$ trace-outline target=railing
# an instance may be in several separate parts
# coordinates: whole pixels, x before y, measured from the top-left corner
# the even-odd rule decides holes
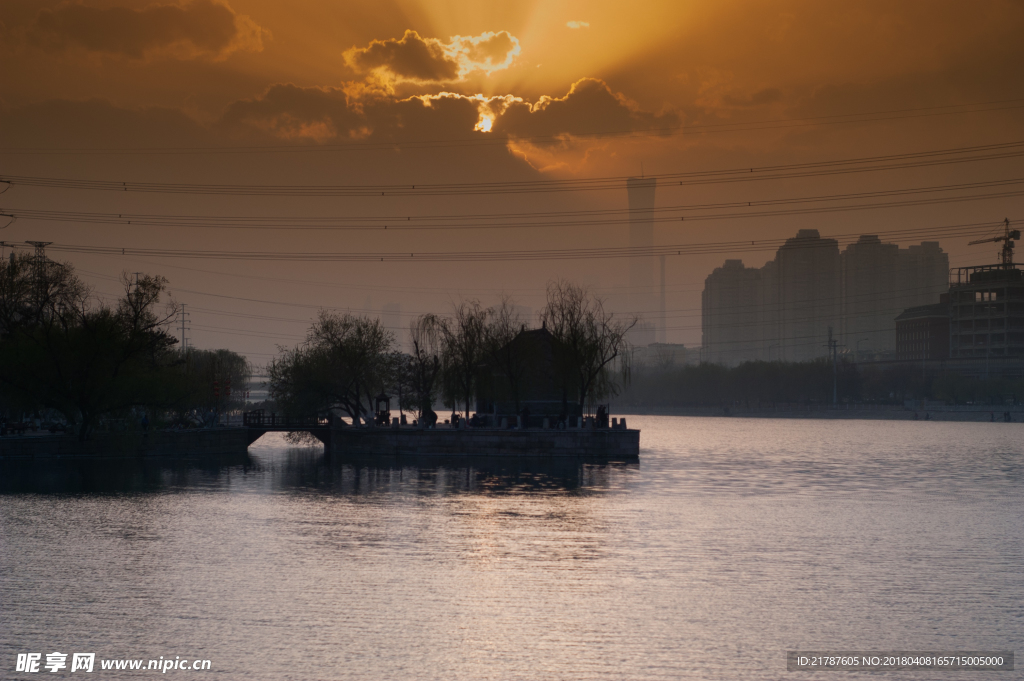
[[[262,409],[243,413],[243,427],[292,429],[299,430],[307,428],[317,428],[328,427],[331,423],[331,419],[327,417],[314,416],[308,417],[290,417],[273,413],[267,414]]]
[[[995,282],[1018,282],[1022,280],[1022,273],[1018,265],[1011,265],[998,264],[994,265],[975,266],[954,268],[949,269],[949,282],[951,286],[960,286],[985,284]]]

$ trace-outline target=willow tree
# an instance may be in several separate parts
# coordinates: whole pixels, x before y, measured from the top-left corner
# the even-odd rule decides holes
[[[450,317],[432,317],[430,322],[435,328],[441,343],[443,367],[444,386],[455,409],[460,400],[464,403],[466,416],[468,420],[481,362],[484,356],[487,321],[491,311],[483,307],[476,301],[464,301],[456,305]]]
[[[440,330],[436,317],[429,315],[423,315],[413,320],[410,327],[411,351],[405,363],[407,384],[409,388],[410,405],[416,410],[419,420],[423,424],[425,415],[432,411],[432,407],[441,385],[443,366],[443,354]]]
[[[626,334],[640,321],[637,316],[619,318],[605,309],[605,301],[593,295],[584,287],[562,280],[550,283],[547,289],[547,302],[541,314],[541,321],[555,339],[555,364],[565,391],[574,393],[582,413],[592,402],[618,393],[619,381],[612,370],[618,365],[621,380],[628,378],[629,356]]]
[[[379,319],[320,311],[318,318],[307,333],[305,342],[290,350],[285,350],[282,356],[272,361],[268,369],[270,381],[270,394],[290,415],[303,416],[338,409],[349,415],[356,424],[373,411],[373,401],[376,395],[393,385],[395,369],[394,334],[383,327]]]

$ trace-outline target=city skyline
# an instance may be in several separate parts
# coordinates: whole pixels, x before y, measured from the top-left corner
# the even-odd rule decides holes
[[[863,235],[840,251],[838,240],[821,237],[817,230],[801,230],[780,247],[773,259],[760,268],[745,268],[741,260],[728,260],[708,275],[702,295],[702,360],[734,366],[744,361],[806,361],[829,355],[831,339],[855,360],[868,359],[895,360],[897,348],[897,317],[909,308],[936,304],[948,290],[949,257],[934,240],[902,248],[893,243],[885,243],[876,235]]]

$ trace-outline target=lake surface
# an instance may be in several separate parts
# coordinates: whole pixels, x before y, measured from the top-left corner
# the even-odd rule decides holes
[[[785,671],[787,650],[1024,650],[1024,425],[1020,424],[630,417],[642,431],[640,464],[324,461],[321,453],[266,436],[244,457],[214,461],[0,461],[0,678],[59,678],[61,674],[15,674],[17,653],[96,652],[97,659],[178,657],[211,660],[211,672],[167,671],[168,677],[263,679],[829,679],[844,675]],[[1022,678],[1015,672],[889,672],[884,678]],[[152,678],[155,672],[116,671],[92,678]]]

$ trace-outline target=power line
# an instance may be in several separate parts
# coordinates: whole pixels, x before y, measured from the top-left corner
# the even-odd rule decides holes
[[[890,295],[880,297],[871,292],[854,295],[846,294],[838,294],[833,298],[834,304],[838,306],[841,300],[849,302],[871,301],[876,302],[891,302],[899,300],[905,296],[932,291],[935,286],[926,286],[892,289],[886,292]],[[183,291],[189,293],[258,303],[303,307],[313,309],[340,312],[362,312],[383,316],[387,311],[379,309],[353,308],[336,308],[303,304],[294,304],[290,302],[252,299],[195,291]],[[211,308],[192,306],[193,310],[207,312],[219,315],[259,320],[311,324],[314,320],[310,318],[295,318],[234,312]],[[669,319],[691,319],[701,317],[703,308],[676,308],[666,312],[687,314],[660,314],[660,310],[656,311],[634,311],[638,314],[644,315],[644,321],[663,321]],[[762,307],[760,301],[742,305],[719,306],[715,309],[724,310],[724,314],[737,315],[749,313]],[[717,326],[724,328],[733,328],[759,325],[762,321],[750,321],[721,323]],[[789,300],[790,307],[799,307],[803,304],[821,300],[816,298]],[[864,316],[874,316],[877,312],[867,312],[862,314],[842,314],[848,318],[858,318]],[[399,314],[415,317],[430,311],[403,311]],[[816,317],[786,317],[787,322],[805,321]],[[404,331],[407,327],[386,327]]]
[[[137,182],[8,175],[0,175],[0,181],[12,186],[28,186],[102,191],[216,195],[303,196],[421,196],[587,191],[624,188],[628,176],[615,176],[558,180],[535,180],[467,183],[417,183],[350,185],[249,185]],[[787,179],[851,173],[870,172],[1014,158],[1024,155],[1024,140],[1010,142],[885,155],[779,165],[696,171],[650,175],[663,187],[702,184],[712,184],[770,179]]]
[[[459,290],[451,287],[443,288],[420,286],[406,286],[370,285],[327,282],[321,281],[246,274],[181,266],[167,263],[159,263],[160,267],[192,272],[197,272],[214,275],[273,282],[321,286],[330,288],[341,289],[367,290],[377,292],[381,291],[438,295],[449,295]],[[497,294],[516,292],[541,293],[546,292],[546,287],[517,287],[485,288],[473,286],[474,294],[488,293]],[[624,286],[594,287],[593,291],[609,291],[620,292],[626,290],[657,290],[655,286]],[[698,288],[692,284],[679,287],[671,287],[666,290],[670,292],[689,291]],[[117,279],[97,272],[76,268],[76,271],[102,278]],[[120,254],[106,257],[121,257]]]
[[[629,210],[615,209],[542,213],[447,216],[367,217],[358,218],[336,217],[291,217],[125,214],[21,209],[8,209],[12,215],[25,220],[100,224],[210,229],[347,231],[410,231],[518,229],[625,225],[630,223]],[[925,198],[862,204],[776,210],[749,210],[767,207],[904,196],[1000,187],[1008,188],[1024,184],[1024,177],[998,180],[816,196],[667,206],[647,211],[650,222],[661,223],[794,215],[936,204],[1024,196],[1024,190],[1016,189],[984,194]],[[723,208],[746,209],[738,212],[685,215],[663,215],[669,213]],[[535,219],[545,216],[560,218],[610,216],[602,219],[563,219],[555,221],[527,222],[523,218]],[[476,224],[425,224],[440,220],[472,220]],[[343,225],[334,223],[354,222],[388,222],[384,225]],[[516,220],[486,225],[490,220]]]
[[[204,325],[195,325],[196,329],[207,331],[214,333],[269,339],[284,340],[282,339],[303,340],[304,336],[292,334],[268,334],[246,330],[238,330],[231,327],[223,327]]]
[[[477,251],[377,252],[331,252],[227,251],[117,247],[74,244],[54,244],[50,250],[70,253],[221,260],[317,262],[473,262],[599,259],[667,255],[689,255],[761,251],[775,249],[785,244],[786,238],[688,244],[675,244],[646,247],[605,247],[554,249],[519,251]],[[1002,222],[965,223],[951,226],[880,231],[876,234],[894,238],[928,235],[936,238],[975,235]],[[829,237],[841,243],[851,243],[860,237],[860,233],[835,235]],[[794,247],[819,247],[815,244],[798,244]]]

